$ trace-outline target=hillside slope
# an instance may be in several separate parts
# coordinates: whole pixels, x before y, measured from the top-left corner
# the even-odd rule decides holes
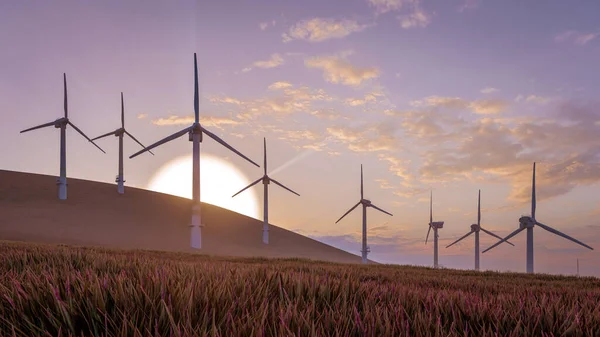
[[[124,195],[119,195],[114,184],[102,183],[69,178],[68,200],[61,201],[57,199],[56,178],[52,176],[0,170],[0,240],[12,240],[48,243],[58,243],[169,251],[193,251],[189,248],[190,200],[165,194],[128,187]],[[271,225],[270,230],[270,245],[262,244],[262,222],[258,220],[212,205],[202,203],[203,224],[203,248],[195,251],[203,254],[248,257],[296,257],[347,263],[360,263],[360,257],[281,228]]]

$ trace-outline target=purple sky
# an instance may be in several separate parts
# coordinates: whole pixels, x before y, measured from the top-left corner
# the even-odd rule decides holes
[[[598,197],[600,174],[600,113],[598,109],[600,42],[600,2],[551,0],[525,2],[518,0],[494,1],[463,0],[225,1],[113,1],[92,2],[72,1],[0,2],[0,108],[4,120],[0,125],[0,168],[58,175],[58,132],[51,128],[20,136],[19,130],[56,119],[62,115],[62,72],[68,73],[70,119],[91,137],[116,129],[119,119],[119,92],[124,91],[127,128],[147,145],[188,125],[193,106],[193,52],[199,55],[202,123],[255,161],[262,159],[262,136],[269,141],[269,166],[273,169],[298,156],[303,158],[273,176],[298,191],[301,198],[273,188],[270,221],[359,255],[360,212],[353,213],[336,225],[334,221],[359,200],[359,165],[364,163],[366,196],[395,217],[369,212],[371,258],[381,262],[432,265],[432,244],[424,245],[428,219],[428,190],[434,189],[434,219],[447,222],[440,232],[440,264],[452,268],[473,268],[473,239],[447,249],[442,248],[466,232],[476,219],[477,189],[482,188],[483,226],[503,236],[517,228],[519,216],[529,212],[532,161],[538,161],[538,220],[579,239],[600,250],[600,202]],[[583,274],[600,276],[599,255],[536,227],[535,232],[536,272],[574,273],[577,257]],[[116,172],[116,140],[103,140],[100,144],[108,153],[103,155],[75,133],[68,131],[68,176],[113,183]],[[172,159],[190,153],[191,143],[180,139],[155,150],[156,156],[142,156],[126,161],[126,185],[146,188],[155,171]],[[482,269],[525,271],[525,234],[518,235],[514,247],[504,245],[482,255]],[[252,181],[261,171],[209,141],[203,142],[203,152],[226,158]],[[127,140],[124,152],[130,155],[139,149]],[[495,241],[482,234],[482,250]]]

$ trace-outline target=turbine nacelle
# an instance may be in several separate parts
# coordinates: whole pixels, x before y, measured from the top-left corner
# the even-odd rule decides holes
[[[366,206],[369,207],[373,204],[372,203],[370,200],[366,199],[362,199],[361,202],[362,203]]]
[[[436,229],[440,229],[443,228],[444,222],[445,221],[436,221],[438,222],[433,222],[432,221],[431,226]]]
[[[56,128],[60,128],[67,125],[69,123],[69,119],[65,117],[63,117],[56,120],[55,119],[54,126]]]
[[[265,176],[267,175],[263,176],[262,181],[263,185],[266,185],[270,184],[271,179],[267,176]]]
[[[123,128],[119,128],[121,129],[118,129],[114,131],[114,135],[117,137],[120,137],[124,135],[125,133],[125,129]]]
[[[471,231],[474,232],[479,232],[480,230],[480,226],[476,224],[472,224],[471,227]]]
[[[521,229],[528,228],[533,228],[535,225],[535,220],[530,216],[521,216],[519,219],[519,226]]]
[[[194,123],[189,130],[189,141],[193,141],[193,138],[195,134],[199,135],[199,141],[202,142],[202,129],[200,123]]]

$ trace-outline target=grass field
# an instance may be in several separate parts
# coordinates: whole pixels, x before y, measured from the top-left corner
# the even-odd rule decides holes
[[[0,336],[600,336],[600,279],[585,278],[429,269],[415,267],[378,265],[368,266],[327,263],[288,259],[284,260],[217,258],[194,255],[0,242]]]

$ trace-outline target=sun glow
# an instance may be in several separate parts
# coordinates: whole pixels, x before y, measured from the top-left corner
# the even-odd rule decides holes
[[[233,198],[234,194],[251,183],[245,175],[229,163],[217,157],[209,155],[201,155],[200,162],[200,201],[221,207],[255,218],[259,217],[259,206],[256,193],[253,189],[249,189]],[[164,165],[155,173],[147,187],[150,190],[192,199],[192,170],[193,160],[191,156],[182,156],[174,159]]]

